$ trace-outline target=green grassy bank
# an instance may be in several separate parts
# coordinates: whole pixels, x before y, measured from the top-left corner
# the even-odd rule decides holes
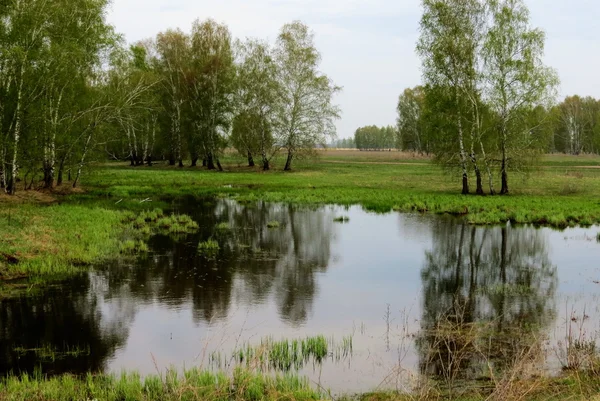
[[[100,208],[92,208],[76,205],[47,205],[27,204],[11,205],[5,204],[0,210],[0,277],[12,280],[27,275],[49,275],[69,273],[90,265],[111,255],[119,253],[119,235],[121,231],[121,212]]]
[[[297,161],[294,172],[286,173],[278,169],[267,172],[244,167],[244,160],[233,156],[223,159],[226,171],[219,173],[191,167],[178,168],[159,164],[152,167],[129,167],[122,163],[102,165],[90,170],[83,179],[84,190],[77,192],[46,193],[22,192],[18,202],[6,195],[0,198],[0,284],[29,275],[29,281],[49,275],[67,274],[119,254],[125,241],[136,241],[131,235],[133,222],[124,219],[131,211],[138,213],[158,207],[166,207],[166,201],[181,196],[208,196],[229,197],[245,202],[259,200],[308,204],[324,204],[361,205],[367,209],[382,212],[394,210],[405,212],[421,212],[458,215],[473,224],[530,223],[561,228],[576,225],[587,226],[600,223],[600,169],[594,168],[600,159],[596,157],[579,158],[553,155],[545,158],[538,168],[525,175],[510,176],[511,196],[465,196],[458,194],[459,181],[455,176],[445,173],[426,158],[397,152],[370,152],[328,151],[316,160]]]
[[[510,176],[511,194],[507,196],[464,196],[459,194],[459,180],[423,158],[414,163],[404,163],[397,152],[375,152],[371,157],[366,153],[348,156],[349,161],[339,162],[340,156],[334,151],[324,155],[317,161],[305,161],[295,164],[296,170],[290,173],[279,171],[263,172],[245,167],[235,159],[227,160],[227,172],[219,173],[186,167],[182,168],[162,166],[129,168],[113,165],[103,167],[87,178],[88,197],[92,199],[105,198],[116,199],[133,197],[194,195],[199,196],[229,196],[244,201],[260,200],[309,204],[333,203],[347,205],[359,204],[370,210],[385,212],[393,210],[408,212],[412,211],[459,215],[474,224],[497,224],[509,221],[520,224],[530,223],[561,228],[576,225],[587,226],[600,223],[600,169],[581,167],[579,160],[565,157],[549,156],[547,164],[527,174]],[[359,157],[363,158],[361,162],[352,161]],[[586,163],[596,163],[595,158]]]

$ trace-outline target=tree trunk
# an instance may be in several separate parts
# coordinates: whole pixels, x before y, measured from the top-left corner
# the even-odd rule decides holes
[[[466,155],[463,137],[462,118],[459,114],[458,119],[458,134],[461,163],[462,173],[462,194],[464,195],[469,194],[469,190],[467,168],[467,164]]]
[[[270,170],[270,164],[268,159],[263,159],[262,163],[263,167],[263,171],[267,171]]]
[[[248,149],[248,166],[251,167],[255,167],[255,163],[253,159],[252,153]]]
[[[288,153],[286,163],[284,169],[284,171],[291,171],[291,165],[293,157],[293,153],[290,151],[288,151]]]
[[[505,195],[509,193],[507,174],[507,166],[506,145],[507,139],[506,128],[503,128],[502,139],[502,150],[501,173],[501,189],[500,194]]]
[[[202,161],[202,167],[207,167],[207,159],[205,156]]]
[[[501,189],[500,193],[501,195],[505,195],[509,193],[508,185],[507,172],[506,165],[506,161],[503,157],[501,171]]]
[[[152,166],[152,162],[153,150],[155,142],[156,132],[157,118],[156,116],[152,118],[152,122],[151,139],[149,145],[148,143],[147,156],[146,160],[148,166]]]
[[[207,166],[208,170],[215,170],[216,168],[214,163],[213,156],[210,152],[207,156]]]
[[[199,158],[196,156],[192,158],[191,163],[191,167],[195,167],[197,166],[197,162]]]
[[[479,140],[482,156],[484,160],[485,165],[487,174],[488,175],[489,187],[490,195],[495,195],[495,193],[493,181],[493,175],[491,169],[489,160],[487,158],[486,154],[485,149],[482,142],[481,143],[481,138],[480,136]]]
[[[222,165],[221,167],[220,161],[218,157],[219,156],[215,156],[216,164],[218,171],[222,171],[221,172],[223,171]]]
[[[184,166],[182,159],[179,159],[178,163],[178,167],[183,168]]]
[[[85,158],[89,149],[89,145],[91,141],[93,133],[94,128],[95,130],[95,125],[94,123],[94,127],[91,129],[85,144],[78,168],[76,176],[74,181],[72,185],[73,188],[76,188],[77,185],[80,178],[80,177],[85,160]]]
[[[56,186],[61,186],[63,182],[63,176],[64,164],[64,160],[61,160],[59,167],[59,168]]]
[[[16,186],[18,174],[18,147],[20,138],[21,130],[21,114],[22,100],[24,77],[24,67],[21,65],[20,80],[19,88],[17,94],[15,116],[15,121],[13,134],[14,136],[14,145],[11,169],[11,177],[9,182],[8,191],[6,191],[10,194],[14,194],[16,190]]]
[[[482,179],[481,172],[476,163],[474,166],[476,177],[476,183],[477,187],[476,192],[477,195],[484,195],[484,192],[482,184]]]
[[[45,189],[49,189],[53,187],[54,185],[54,169],[47,160],[44,164],[43,169],[44,177],[43,182],[44,180],[44,187]]]

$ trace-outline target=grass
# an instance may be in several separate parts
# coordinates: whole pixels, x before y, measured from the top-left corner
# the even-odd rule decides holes
[[[267,227],[271,229],[275,229],[280,227],[280,223],[277,221],[270,221],[267,223]]]
[[[131,255],[139,253],[148,252],[149,248],[145,242],[141,240],[134,240],[128,239],[121,243],[121,253]]]
[[[15,348],[14,351],[21,356],[25,356],[29,353],[33,353],[38,359],[46,361],[53,361],[65,358],[66,357],[74,357],[89,356],[91,353],[89,346],[85,347],[72,347],[66,346],[65,349],[58,349],[52,346],[46,345],[40,347],[28,349],[20,347]]]
[[[350,220],[348,216],[341,216],[334,218],[333,222],[344,223],[348,223]]]
[[[65,374],[51,377],[40,374],[16,376],[11,375],[0,379],[0,401],[70,401],[74,400],[117,401],[296,401],[323,400],[350,401],[557,401],[565,400],[586,401],[600,401],[600,379],[586,374],[572,374],[558,378],[516,379],[510,384],[513,392],[507,393],[505,388],[500,389],[493,386],[485,391],[471,391],[458,395],[453,395],[428,387],[415,392],[385,391],[334,397],[322,389],[318,390],[305,378],[293,374],[277,375],[268,375],[237,367],[230,373],[193,369],[186,370],[180,373],[172,369],[161,375],[149,375],[143,378],[138,373],[123,373],[119,375],[88,375],[80,377]]]
[[[130,257],[149,250],[145,241],[151,236],[157,234],[171,235],[192,233],[198,230],[198,225],[188,215],[167,215],[160,209],[141,203],[135,198],[117,204],[113,201],[108,202],[65,198],[63,203],[22,202],[17,203],[4,199],[0,200],[0,280],[0,298],[17,295],[24,290],[31,292],[33,287],[38,287],[86,270],[95,265],[121,257]]]
[[[336,343],[333,338],[328,339],[321,335],[297,339],[289,339],[275,340],[271,337],[263,339],[259,345],[245,344],[239,349],[233,351],[232,355],[226,355],[219,351],[213,352],[210,356],[210,366],[219,370],[229,368],[233,365],[239,368],[252,368],[264,372],[283,372],[298,371],[310,363],[314,366],[322,365],[326,358],[336,362],[350,358],[352,354],[352,336],[344,337],[341,343]]]
[[[0,208],[0,256],[0,278],[13,279],[31,274],[40,275],[48,275],[70,273],[91,265],[98,261],[120,253],[120,237],[123,228],[121,212],[100,208],[90,208],[78,205],[55,205],[45,206],[26,204],[17,208],[5,207]]]
[[[230,223],[224,222],[217,224],[215,228],[218,231],[229,231],[231,228],[229,224]]]
[[[197,247],[197,250],[199,254],[207,257],[214,257],[219,252],[220,248],[220,247],[219,243],[215,240],[211,238],[208,239],[208,240],[200,242]]]
[[[151,168],[130,168],[123,165],[106,164],[86,181],[87,196],[132,197],[143,197],[158,193],[170,197],[188,195],[230,197],[242,203],[250,203],[258,200],[287,203],[361,205],[367,209],[379,212],[397,211],[460,215],[472,224],[498,224],[510,221],[517,224],[536,224],[562,228],[579,224],[585,226],[600,223],[600,202],[597,197],[600,192],[600,168],[581,168],[582,164],[594,167],[600,157],[579,159],[565,156],[547,156],[538,167],[527,174],[513,174],[509,176],[511,196],[461,196],[459,176],[444,172],[426,158],[418,156],[411,158],[399,152],[354,152],[332,151],[326,153],[317,161],[305,160],[295,164],[295,171],[288,173],[278,170],[264,173],[243,167],[235,167],[236,159],[225,158],[227,172],[219,173],[198,169],[180,168],[158,165]],[[391,162],[385,157],[395,157]]]
[[[61,401],[84,400],[111,401],[219,401],[289,400],[302,401],[323,399],[321,393],[310,388],[308,380],[293,375],[271,376],[253,373],[247,370],[237,369],[231,374],[220,373],[191,369],[180,374],[171,370],[164,376],[150,375],[142,379],[137,373],[123,374],[119,376],[89,375],[85,377],[78,377],[67,375],[48,377],[40,375],[34,376],[9,377],[0,381],[0,400],[21,401]]]

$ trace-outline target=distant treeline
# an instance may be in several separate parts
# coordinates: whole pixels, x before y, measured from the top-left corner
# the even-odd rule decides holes
[[[534,147],[545,153],[561,153],[575,155],[586,154],[600,154],[600,101],[591,97],[581,97],[576,95],[567,97],[560,103],[550,107],[538,106],[530,110],[528,114],[531,126],[529,130],[530,138],[529,145]],[[427,118],[431,118],[431,111],[426,110],[427,105],[422,86],[410,89],[406,89],[400,97],[398,104],[397,136],[399,149],[429,154],[437,149],[441,139],[440,134]],[[483,124],[488,124],[483,136],[486,141],[491,142],[495,140],[493,129],[494,115],[488,115]]]
[[[395,128],[392,126],[383,127],[371,126],[368,126],[357,129],[354,135],[354,142],[357,148],[361,150],[390,150],[398,147],[398,137]]]

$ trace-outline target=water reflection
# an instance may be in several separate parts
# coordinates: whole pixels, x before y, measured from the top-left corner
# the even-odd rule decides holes
[[[82,374],[89,371],[101,371],[105,369],[104,362],[114,353],[115,349],[124,343],[128,335],[128,326],[132,316],[123,313],[104,320],[100,310],[101,296],[90,290],[93,286],[88,275],[83,275],[71,281],[68,286],[59,290],[53,289],[40,296],[5,300],[0,301],[0,371],[3,375],[8,372],[31,372],[38,367],[47,374],[67,372]]]
[[[446,380],[473,379],[489,373],[489,369],[503,369],[535,342],[556,318],[555,293],[558,281],[555,266],[550,262],[548,245],[543,231],[530,228],[514,229],[507,227],[494,227],[478,228],[465,225],[453,220],[440,219],[433,224],[432,231],[433,249],[426,251],[424,266],[421,273],[423,285],[423,304],[420,336],[417,345],[420,355],[420,366],[422,373],[439,377]]]
[[[353,366],[325,365],[315,378],[327,387],[347,391],[368,391],[379,385],[400,359],[388,339],[403,341],[405,333],[417,333],[417,342],[406,341],[407,357],[402,366],[445,379],[480,377],[490,365],[499,371],[530,344],[521,340],[543,334],[556,324],[558,273],[552,261],[565,271],[586,267],[585,262],[572,263],[563,257],[567,246],[562,234],[528,228],[496,227],[470,227],[456,220],[416,215],[373,215],[353,206],[349,211],[338,207],[299,207],[258,202],[246,206],[229,200],[200,201],[191,197],[173,203],[172,210],[191,215],[200,226],[199,233],[181,238],[158,236],[150,239],[151,254],[137,261],[111,264],[34,297],[0,301],[0,375],[12,370],[32,372],[37,366],[47,373],[132,369],[154,374],[154,356],[161,366],[200,366],[197,356],[204,348],[206,338],[216,337],[221,328],[230,337],[217,340],[208,351],[232,352],[239,335],[244,330],[244,339],[255,344],[265,337],[294,338],[322,334],[340,339],[354,332]],[[198,255],[197,244],[210,238],[219,242],[221,248],[214,259]],[[392,314],[406,310],[406,319],[393,316],[386,323],[382,317],[389,303]],[[586,242],[580,251],[582,261],[598,250]],[[55,350],[56,359],[44,359],[36,349]],[[348,224],[336,224],[333,219],[341,214],[351,217]],[[270,221],[278,221],[279,229],[268,229]],[[406,322],[406,331],[398,329]]]

